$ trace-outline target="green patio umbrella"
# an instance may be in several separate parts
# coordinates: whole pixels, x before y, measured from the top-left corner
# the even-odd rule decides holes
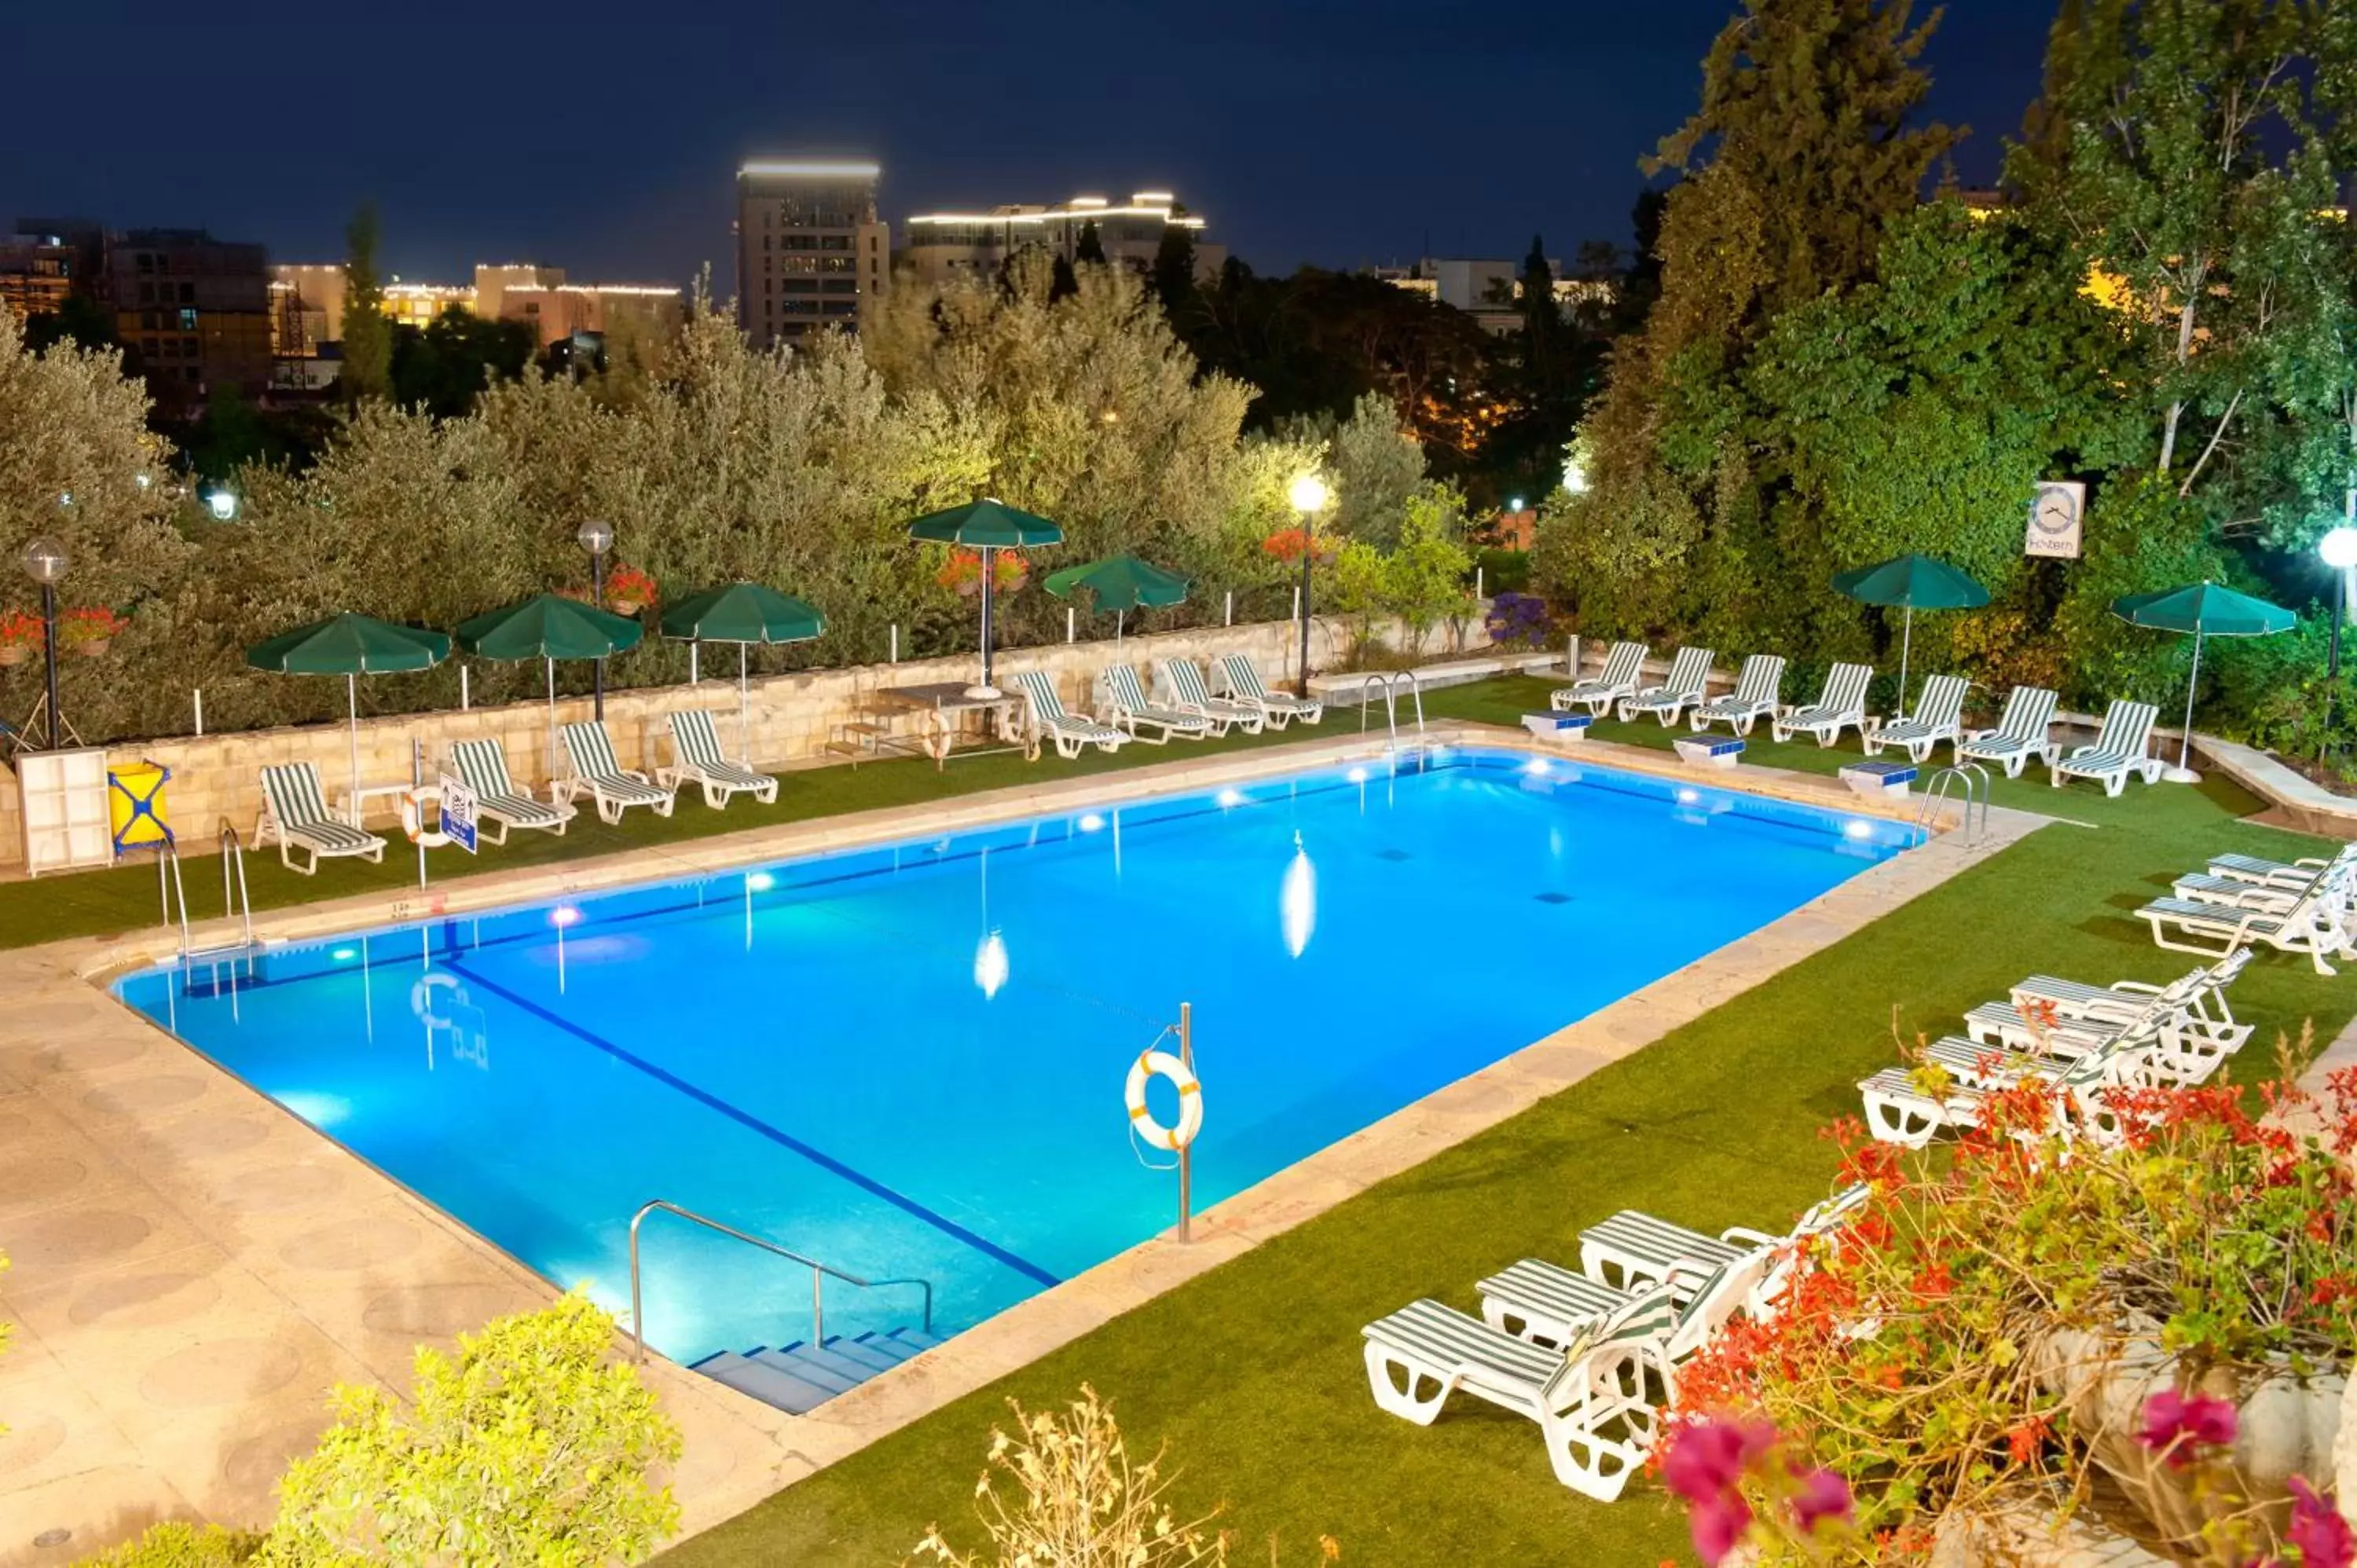
[[[1944,609],[1978,607],[1990,602],[1987,590],[1962,571],[1940,560],[1910,553],[1875,565],[1836,574],[1831,584],[1837,592],[1860,602],[1888,607],[1903,607],[1902,662],[1896,706],[1903,718],[1911,642],[1911,618],[1914,608]]]
[[[907,528],[912,539],[952,543],[978,550],[981,554],[981,643],[982,674],[979,685],[967,689],[971,697],[996,697],[1001,694],[991,683],[995,556],[996,550],[1057,543],[1062,540],[1062,529],[1054,522],[990,499],[983,499],[915,519]]]
[[[2191,724],[2202,639],[2206,636],[2243,637],[2270,635],[2290,629],[2298,618],[2292,611],[2206,581],[2199,584],[2126,596],[2113,602],[2114,613],[2133,625],[2193,634],[2194,641],[2179,762],[2170,778],[2188,782],[2197,777],[2189,767]]]
[[[802,600],[754,583],[741,582],[700,593],[676,603],[660,618],[662,635],[676,639],[737,643],[740,656],[740,749],[749,756],[749,688],[747,650],[753,644],[770,645],[817,639],[824,630],[824,619],[817,609]]]
[[[1117,613],[1116,639],[1121,639],[1124,615],[1130,608],[1171,607],[1184,600],[1190,579],[1156,566],[1134,555],[1125,554],[1057,572],[1045,579],[1046,591],[1059,597],[1069,597],[1076,589],[1086,588],[1092,594],[1095,610],[1113,608]]]
[[[291,674],[342,674],[347,680],[350,737],[351,789],[356,801],[361,785],[357,715],[357,678],[360,674],[424,671],[448,658],[452,641],[446,634],[345,612],[270,639],[247,650],[246,663],[256,669]]]
[[[522,602],[471,618],[455,628],[458,646],[468,652],[498,661],[540,658],[546,661],[550,725],[550,764],[553,772],[556,753],[556,699],[553,666],[556,660],[600,660],[636,646],[644,633],[640,622],[562,596],[544,592]]]

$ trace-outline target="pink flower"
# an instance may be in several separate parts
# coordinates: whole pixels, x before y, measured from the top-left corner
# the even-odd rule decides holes
[[[2299,1550],[2301,1568],[2351,1568],[2357,1561],[2357,1538],[2331,1503],[2320,1497],[2307,1480],[2295,1475],[2287,1482],[2295,1500],[2291,1520],[2286,1532],[2287,1542]]]
[[[1748,1464],[1772,1446],[1776,1433],[1766,1423],[1717,1418],[1680,1429],[1663,1456],[1662,1474],[1664,1486],[1674,1494],[1696,1504],[1712,1501],[1736,1487]]]
[[[2172,1388],[2156,1391],[2145,1404],[2140,1441],[2148,1448],[2163,1455],[2173,1468],[2188,1463],[2198,1449],[2232,1444],[2237,1430],[2235,1406],[2223,1399],[2198,1396],[2189,1400]]]
[[[1695,1503],[1690,1509],[1689,1524],[1694,1545],[1703,1563],[1716,1568],[1741,1539],[1753,1519],[1750,1509],[1738,1494],[1731,1490],[1716,1498]]]
[[[1792,1500],[1795,1522],[1803,1534],[1813,1534],[1820,1521],[1830,1519],[1846,1525],[1854,1521],[1854,1500],[1846,1480],[1835,1472],[1821,1467],[1802,1476],[1800,1488]]]

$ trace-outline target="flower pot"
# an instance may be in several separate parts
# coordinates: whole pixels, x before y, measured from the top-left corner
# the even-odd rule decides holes
[[[608,601],[608,607],[611,613],[626,617],[636,617],[643,607],[643,601],[622,599],[613,599]]]
[[[20,644],[0,645],[0,667],[21,665],[29,660],[33,650],[29,645]]]
[[[111,639],[100,638],[69,645],[72,651],[84,657],[98,657],[107,652],[111,645]]]
[[[2217,1367],[2201,1374],[2193,1391],[2237,1405],[2237,1434],[2230,1455],[2234,1497],[2197,1495],[2198,1466],[2172,1466],[2139,1441],[2143,1407],[2154,1393],[2178,1385],[2179,1361],[2158,1343],[2158,1331],[2116,1330],[2106,1334],[2058,1326],[2041,1334],[2030,1348],[2031,1364],[2045,1389],[2065,1402],[2074,1435],[2087,1445],[2093,1461],[2119,1484],[2131,1504],[2167,1540],[2191,1547],[2207,1520],[2238,1511],[2240,1500],[2255,1506],[2270,1529],[2280,1531],[2289,1519],[2288,1478],[2296,1475],[2319,1482],[2330,1476],[2348,1384],[2347,1369],[2300,1379],[2287,1366],[2253,1368]]]

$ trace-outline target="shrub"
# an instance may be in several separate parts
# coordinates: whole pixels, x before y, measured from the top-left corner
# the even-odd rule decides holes
[[[314,1455],[296,1463],[281,1483],[281,1509],[259,1561],[274,1568],[339,1568],[357,1560],[402,1563],[529,1563],[553,1568],[638,1561],[678,1525],[679,1511],[667,1488],[650,1484],[649,1468],[679,1456],[682,1439],[630,1366],[608,1360],[614,1329],[604,1313],[577,1293],[542,1311],[504,1317],[461,1339],[456,1360],[430,1348],[417,1351],[413,1402],[407,1408],[380,1390],[339,1388],[335,1396],[336,1421]]]
[[[1492,595],[1520,594],[1528,588],[1532,574],[1530,552],[1491,547],[1477,552],[1476,562],[1480,570],[1484,590]]]
[[[81,1561],[78,1568],[236,1568],[254,1556],[264,1538],[212,1525],[193,1525],[176,1521],[156,1524],[135,1540]]]
[[[1547,602],[1539,596],[1508,591],[1496,595],[1485,621],[1491,641],[1503,647],[1539,650],[1552,643],[1555,623]]]

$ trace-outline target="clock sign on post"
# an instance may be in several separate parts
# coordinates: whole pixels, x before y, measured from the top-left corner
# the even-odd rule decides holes
[[[2046,481],[2039,483],[2029,510],[2025,553],[2030,557],[2074,559],[2081,555],[2086,486],[2078,481]]]

